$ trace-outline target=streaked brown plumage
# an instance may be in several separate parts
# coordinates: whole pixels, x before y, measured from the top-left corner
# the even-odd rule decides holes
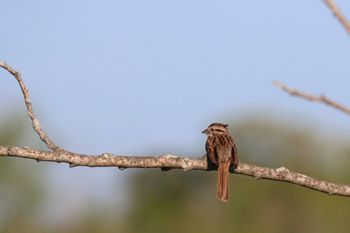
[[[235,143],[228,130],[228,125],[220,123],[212,123],[207,129],[202,132],[208,135],[206,146],[207,155],[210,162],[218,166],[217,183],[217,196],[219,200],[224,201],[228,201],[228,182],[231,162],[236,169],[238,165],[237,149]]]

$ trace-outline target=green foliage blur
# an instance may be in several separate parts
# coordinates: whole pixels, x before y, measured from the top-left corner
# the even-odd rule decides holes
[[[319,233],[338,232],[349,232],[350,226],[349,216],[350,204],[349,198],[328,195],[298,186],[274,181],[259,180],[241,175],[230,175],[230,200],[226,203],[217,202],[215,195],[216,181],[216,172],[192,171],[187,172],[173,170],[166,172],[148,169],[132,171],[127,181],[129,193],[126,201],[128,207],[120,211],[120,207],[111,202],[109,209],[96,203],[89,203],[70,225],[48,226],[38,220],[33,213],[39,212],[43,197],[50,200],[45,194],[42,175],[34,168],[40,166],[34,162],[28,163],[22,159],[0,158],[0,232],[61,232],[63,228],[65,232],[115,232],[136,233],[179,232],[188,233],[193,232],[210,233],[217,232],[264,233],[315,232]],[[245,119],[237,122],[230,129],[236,140],[241,161],[258,165],[273,167],[285,166],[292,170],[323,179],[341,183],[350,183],[350,146],[339,143],[339,136],[325,137],[321,132],[303,125],[277,121],[268,117],[245,117]],[[0,126],[0,144],[14,144],[22,132],[19,124],[10,120]],[[115,196],[122,187],[115,187]]]
[[[40,174],[42,173],[42,169],[35,167],[33,162],[28,160],[12,158],[0,157],[0,232],[24,232],[30,228],[33,232],[40,227],[35,218],[40,206],[40,202],[44,200],[45,192]],[[21,114],[14,112],[0,123],[0,145],[16,145],[24,134],[24,124],[19,117]]]

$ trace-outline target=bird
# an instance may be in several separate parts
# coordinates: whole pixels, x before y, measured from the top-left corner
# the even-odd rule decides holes
[[[208,160],[213,164],[218,167],[217,178],[217,191],[216,195],[218,199],[225,202],[228,201],[228,182],[230,170],[230,166],[232,163],[235,169],[238,167],[238,161],[237,148],[235,143],[228,129],[228,125],[221,123],[212,123],[201,133],[207,134],[207,140],[205,146]]]

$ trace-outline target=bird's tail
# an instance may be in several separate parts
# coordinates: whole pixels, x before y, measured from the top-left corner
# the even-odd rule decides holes
[[[227,162],[219,162],[217,177],[217,198],[222,201],[228,201],[228,189],[229,171],[230,163],[229,161]]]

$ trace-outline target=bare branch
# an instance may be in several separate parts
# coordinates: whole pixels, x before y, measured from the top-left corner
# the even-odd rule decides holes
[[[217,169],[208,166],[206,156],[199,158],[187,158],[168,154],[154,157],[128,156],[123,156],[106,153],[99,155],[86,155],[67,151],[55,145],[41,129],[40,124],[33,111],[28,91],[23,82],[19,73],[5,63],[0,61],[0,66],[13,75],[18,82],[23,93],[28,114],[31,119],[34,130],[51,151],[45,151],[25,147],[5,146],[0,146],[0,156],[7,157],[18,157],[40,161],[44,161],[62,163],[67,163],[71,167],[81,166],[96,167],[117,167],[121,169],[128,168],[160,168],[164,171],[172,169],[182,169],[186,171],[191,170],[201,170],[208,171]],[[350,186],[342,184],[338,184],[320,180],[298,173],[292,172],[283,167],[274,169],[241,163],[233,173],[254,177],[258,179],[267,179],[292,183],[325,193],[343,196],[350,196]],[[314,101],[320,101],[317,97],[306,95],[290,89],[282,84],[276,84],[281,88],[290,93]],[[334,103],[323,96],[322,101],[335,107]]]
[[[170,169],[199,170],[209,171],[206,157],[192,158],[181,157],[174,155],[165,155],[150,157],[128,156],[122,156],[106,153],[99,155],[86,155],[63,151],[45,151],[21,147],[14,147],[0,146],[0,156],[18,157],[37,160],[38,161],[45,161],[61,163],[67,163],[71,167],[79,166],[98,167],[117,167],[121,169],[130,168],[160,168],[165,171]],[[286,168],[282,167],[275,169],[248,164],[240,163],[234,173],[254,177],[258,179],[266,179],[291,183],[329,194],[350,197],[350,186],[342,184],[338,184],[316,179],[302,174],[290,171]]]
[[[309,101],[314,102],[320,102],[330,106],[349,115],[350,115],[350,108],[344,106],[334,101],[323,95],[317,96],[312,95],[301,92],[296,89],[293,89],[282,83],[277,81],[274,81],[274,85],[281,89],[282,90],[290,94],[291,95],[296,96]]]
[[[340,10],[334,2],[333,0],[324,0],[325,3],[328,7],[333,13],[334,15],[339,21],[347,32],[348,33],[350,34],[350,24],[345,17],[341,12]]]
[[[21,77],[21,74],[8,65],[4,62],[0,61],[0,67],[1,67],[10,73],[17,81],[18,82],[23,94],[27,110],[27,114],[30,118],[31,119],[34,131],[38,134],[41,140],[47,145],[49,149],[54,150],[61,149],[51,141],[41,128],[41,125],[34,112],[33,109],[29,95],[28,89],[26,87]]]

